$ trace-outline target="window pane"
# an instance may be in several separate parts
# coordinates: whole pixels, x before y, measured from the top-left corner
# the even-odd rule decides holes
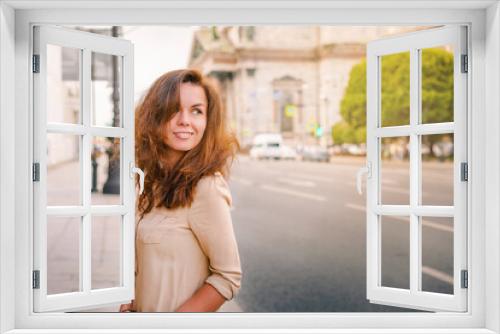
[[[453,134],[444,134],[442,135],[425,135],[421,136],[421,145],[422,161],[421,165],[422,185],[422,205],[445,205],[454,206],[454,149]]]
[[[121,285],[121,266],[122,248],[121,244],[122,238],[122,216],[92,216],[92,239],[91,243],[92,255],[92,289],[116,287]]]
[[[453,294],[453,235],[453,218],[433,217],[421,217],[422,229],[422,290],[425,291],[450,294]]]
[[[410,122],[410,62],[409,51],[396,54],[380,56],[381,76],[380,84],[381,90],[381,113],[380,118],[382,127],[389,126],[408,125]]]
[[[48,44],[47,50],[47,122],[75,123],[81,123],[80,108],[81,103],[80,92],[80,58],[81,50],[77,49]]]
[[[381,138],[380,155],[380,185],[381,189],[380,194],[380,204],[391,205],[409,205],[409,192],[410,188],[409,165],[409,137],[392,137],[390,138]]]
[[[444,46],[442,47],[430,48],[421,50],[421,69],[422,73],[421,102],[422,108],[421,123],[430,123],[453,122],[454,84],[454,60],[452,46]]]
[[[93,205],[100,204],[121,204],[121,172],[120,168],[121,158],[121,139],[108,137],[93,137],[91,160],[92,164],[91,173],[91,185],[92,189],[91,202]]]
[[[78,135],[64,134],[47,134],[47,205],[81,205],[82,201],[81,190],[81,168],[80,157],[82,137]]]
[[[408,289],[410,285],[409,273],[410,263],[409,253],[410,249],[409,239],[410,235],[410,221],[409,217],[391,216],[380,216],[381,232],[381,286]]]
[[[47,216],[47,294],[56,294],[80,291],[80,243],[81,217],[61,217]]]
[[[122,61],[120,56],[111,55],[93,52],[92,54],[91,75],[91,107],[92,109],[91,118],[93,126],[121,127],[122,94],[121,90],[122,84]]]

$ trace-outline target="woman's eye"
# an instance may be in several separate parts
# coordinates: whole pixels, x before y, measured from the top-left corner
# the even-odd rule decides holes
[[[203,112],[199,109],[195,109],[192,111],[198,114],[202,114]]]

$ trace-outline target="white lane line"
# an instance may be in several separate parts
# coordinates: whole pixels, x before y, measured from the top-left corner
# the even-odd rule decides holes
[[[338,177],[332,177],[330,178],[318,176],[307,174],[294,173],[290,173],[289,176],[299,178],[311,180],[315,181],[328,182],[330,183],[335,182],[338,180]]]
[[[330,183],[342,184],[346,186],[350,186],[355,187],[357,183],[350,181],[345,181],[349,176],[345,178],[340,178],[339,176],[325,177],[307,174],[293,173],[289,173],[288,176],[311,181],[316,181]],[[388,186],[387,184],[397,185],[399,183],[394,180],[382,180],[383,188],[387,190],[392,192],[404,194],[408,194],[409,192],[408,190],[395,187]],[[355,176],[353,173],[352,177],[355,181]]]
[[[451,284],[453,284],[453,277],[443,272],[426,266],[422,266],[422,273],[430,276],[444,282]]]
[[[446,232],[453,233],[453,227],[424,220],[422,224],[422,226],[432,228]],[[346,207],[351,209],[365,212],[366,209],[365,206],[359,205],[352,203],[346,203],[345,206]],[[407,223],[409,222],[409,219],[405,217],[397,216],[389,216],[393,219]]]
[[[359,205],[352,203],[347,203],[346,202],[345,207],[356,210],[361,211],[365,211],[365,206]]]
[[[410,193],[408,189],[403,189],[396,187],[384,185],[382,187],[383,192],[384,190],[387,191],[395,193],[406,194]]]
[[[243,312],[243,310],[237,302],[233,299],[224,303],[217,311],[218,312]]]
[[[300,180],[296,180],[288,178],[279,178],[278,181],[284,183],[289,184],[294,186],[309,187],[313,187],[317,184],[313,183],[315,182],[303,180],[305,181]]]
[[[454,227],[445,225],[427,221],[423,221],[422,225],[426,227],[429,227],[443,231],[451,233],[453,233],[453,228]],[[425,220],[425,217],[424,218]]]
[[[267,185],[261,185],[260,188],[270,191],[286,194],[295,196],[309,199],[319,201],[326,201],[326,198],[322,196],[315,195],[289,189],[278,187]]]
[[[236,177],[232,177],[229,179],[240,183],[244,185],[249,186],[253,184],[253,182],[249,180]]]

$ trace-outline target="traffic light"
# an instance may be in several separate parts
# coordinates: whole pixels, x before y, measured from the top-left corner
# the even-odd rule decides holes
[[[315,132],[316,137],[322,137],[323,133],[323,128],[321,126],[317,125]]]

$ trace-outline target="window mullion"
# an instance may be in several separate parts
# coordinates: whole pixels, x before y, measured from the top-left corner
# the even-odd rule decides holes
[[[82,166],[81,170],[83,174],[81,178],[82,182],[83,200],[84,215],[82,221],[81,246],[80,244],[81,263],[81,269],[80,274],[83,287],[82,291],[86,292],[90,292],[91,288],[91,216],[90,212],[91,200],[91,181],[90,179],[91,173],[90,169],[91,165],[91,154],[90,156],[92,138],[90,132],[86,132],[83,136],[83,143],[82,152],[83,156],[81,160]],[[85,129],[89,129],[91,123],[90,116],[90,94],[91,72],[91,51],[88,49],[83,49],[82,59],[81,76],[82,80],[81,85],[81,96],[82,124]]]
[[[123,171],[121,175],[123,188],[122,195],[123,204],[128,214],[123,216],[122,226],[121,245],[122,249],[120,262],[122,266],[121,275],[121,284],[125,287],[130,287],[132,292],[135,281],[134,271],[135,265],[135,184],[134,179],[130,177],[130,165],[135,164],[134,157],[135,148],[134,143],[134,103],[133,98],[134,94],[133,83],[133,72],[125,69],[133,69],[133,48],[131,52],[123,57],[121,63],[122,68],[121,70],[120,85],[121,89],[120,93],[121,97],[122,123],[123,129],[126,135],[122,141],[123,154],[121,167]],[[132,110],[128,114],[123,111]]]
[[[419,144],[418,146],[419,137],[416,133],[416,128],[418,124],[419,106],[419,88],[420,84],[419,75],[419,50],[413,47],[410,51],[410,142],[410,291],[417,292],[420,285],[421,258],[419,222],[419,217],[416,215],[415,210],[419,203]]]

